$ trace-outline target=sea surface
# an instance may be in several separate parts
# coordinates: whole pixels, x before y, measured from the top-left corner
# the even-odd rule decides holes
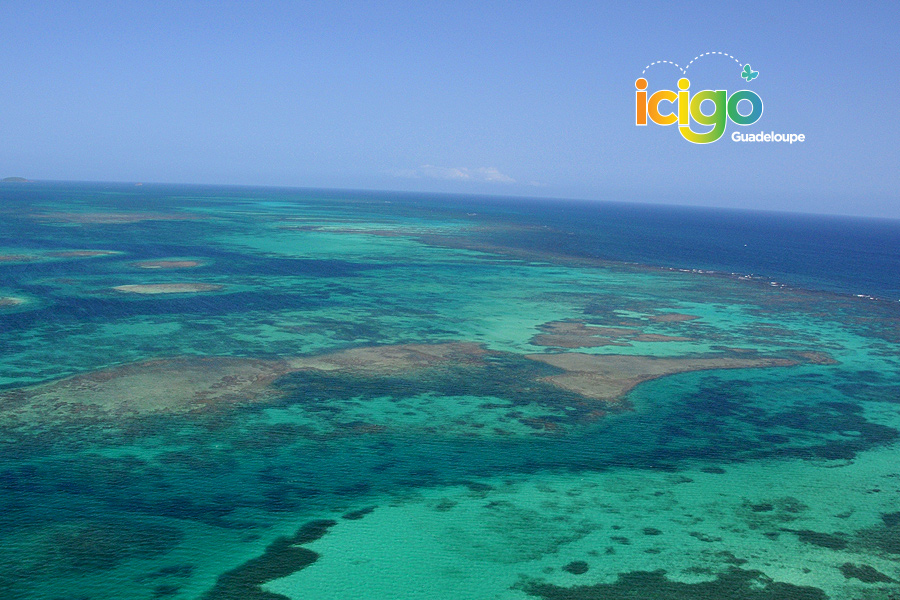
[[[900,221],[596,202],[351,191],[108,183],[0,182],[0,597],[6,599],[247,599],[897,600],[900,587]]]

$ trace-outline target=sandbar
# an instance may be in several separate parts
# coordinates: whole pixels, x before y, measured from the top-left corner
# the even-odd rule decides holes
[[[58,258],[78,258],[83,257],[106,256],[108,255],[121,254],[117,251],[84,250],[77,250],[73,251],[67,251],[51,252],[47,253],[47,256]]]
[[[33,261],[40,260],[40,256],[30,255],[0,255],[0,262],[28,262]]]
[[[224,286],[215,284],[193,283],[169,283],[165,284],[135,284],[115,286],[114,290],[125,293],[146,294],[193,293],[216,291],[223,289]]]
[[[191,260],[157,260],[153,261],[144,261],[133,263],[133,266],[146,269],[180,269],[197,267],[201,265],[201,261]]]
[[[20,298],[9,296],[0,296],[0,307],[6,307],[15,306],[23,304],[25,300]]]

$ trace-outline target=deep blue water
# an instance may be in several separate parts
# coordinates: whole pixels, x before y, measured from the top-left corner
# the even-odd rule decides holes
[[[496,229],[491,232],[492,242],[533,250],[683,269],[698,269],[762,277],[799,287],[900,301],[900,220],[613,202],[358,191],[150,184],[137,189],[131,184],[104,183],[34,182],[23,184],[0,184],[0,198],[7,209],[12,204],[74,198],[88,196],[96,203],[98,190],[110,195],[102,201],[111,208],[154,211],[185,204],[184,198],[198,198],[203,204],[232,204],[235,197],[290,202],[299,197],[325,203],[338,202],[395,203],[395,212],[439,212],[470,219],[538,227],[531,236],[512,229],[498,241]],[[0,244],[16,245],[16,240],[0,239]],[[52,246],[52,240],[40,240],[44,247]]]
[[[454,205],[504,220],[547,226],[547,231],[524,240],[528,246],[574,256],[598,258],[683,269],[699,269],[764,277],[795,286],[848,294],[861,294],[900,301],[900,220],[660,205],[556,200],[513,199],[454,199]],[[522,236],[518,232],[508,235],[507,243],[524,247]]]

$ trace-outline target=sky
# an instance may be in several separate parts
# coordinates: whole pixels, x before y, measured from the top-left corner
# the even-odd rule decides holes
[[[222,2],[53,2],[5,0],[0,5],[0,176],[23,176],[30,179],[231,184],[393,190],[616,200],[900,218],[900,128],[898,124],[900,3],[894,2],[425,2]],[[672,126],[635,127],[635,81],[650,62],[668,60],[683,66],[705,52],[726,52],[699,58],[688,69],[692,93],[705,89],[753,89],[764,101],[760,121],[744,128],[729,122],[724,136],[713,144],[690,144]],[[805,134],[803,144],[737,143],[729,135],[735,131]],[[645,72],[651,90],[675,88],[680,69],[660,62]],[[749,84],[739,76],[746,62],[761,74]]]

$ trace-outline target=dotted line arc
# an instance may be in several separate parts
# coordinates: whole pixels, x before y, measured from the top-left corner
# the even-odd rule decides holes
[[[741,62],[733,56],[727,53],[723,52],[707,52],[697,56],[692,60],[688,64],[684,70],[685,73],[692,63],[696,61],[703,56],[715,54],[726,56],[734,60],[739,66],[743,66]]]
[[[652,66],[656,64],[665,63],[674,65],[676,67],[683,73],[686,71],[677,64],[671,61],[663,60],[659,60],[661,61],[656,61],[652,62],[646,66],[642,72],[642,75]]]
[[[736,57],[724,52],[711,51],[700,54],[695,57],[683,68],[678,65],[678,64],[671,61],[661,60],[652,62],[642,69],[642,76],[652,65],[663,63],[671,64],[678,68],[685,75],[688,68],[696,61],[700,58],[709,55],[714,55],[714,54],[726,56],[734,60],[738,65],[743,67],[743,65]]]

